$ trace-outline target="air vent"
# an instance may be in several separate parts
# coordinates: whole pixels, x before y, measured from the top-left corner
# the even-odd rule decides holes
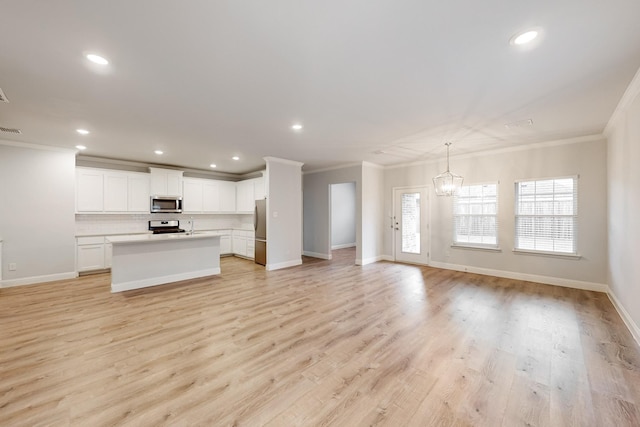
[[[7,133],[17,134],[21,134],[22,133],[20,129],[10,128],[0,127],[0,132]]]
[[[9,103],[9,101],[5,94],[4,93],[0,87],[0,101],[2,102]]]

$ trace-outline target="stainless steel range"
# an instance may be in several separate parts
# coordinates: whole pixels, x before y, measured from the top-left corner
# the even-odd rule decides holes
[[[179,228],[179,220],[150,220],[148,229],[153,232],[153,234],[179,233],[184,233],[185,230]]]

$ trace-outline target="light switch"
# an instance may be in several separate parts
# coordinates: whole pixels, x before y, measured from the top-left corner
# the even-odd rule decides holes
[[[273,212],[273,217],[276,218],[278,217],[278,212],[276,211]]]

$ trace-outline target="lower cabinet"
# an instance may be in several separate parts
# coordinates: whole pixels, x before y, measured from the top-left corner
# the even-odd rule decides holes
[[[233,230],[233,254],[252,259],[254,259],[255,254],[254,239],[254,232],[249,230]]]
[[[233,255],[232,246],[232,230],[220,230],[220,255]]]
[[[104,269],[105,268],[105,242],[103,236],[93,236],[89,237],[77,237],[77,271],[81,272]]]

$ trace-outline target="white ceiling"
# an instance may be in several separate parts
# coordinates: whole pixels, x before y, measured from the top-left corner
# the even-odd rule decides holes
[[[21,128],[22,135],[0,133],[2,139],[73,148],[77,143],[89,146],[84,155],[157,163],[207,170],[212,161],[222,172],[243,173],[262,168],[264,155],[305,162],[305,171],[366,160],[384,165],[444,156],[444,141],[453,141],[452,155],[601,133],[640,64],[640,0],[571,0],[555,1],[453,0],[446,1],[370,0],[335,1],[287,0],[255,1],[95,0],[0,0],[0,86],[11,103],[0,103],[0,127]],[[535,25],[545,31],[535,48],[523,49],[509,44],[512,35]],[[83,58],[88,51],[104,55],[112,62],[102,69]],[[93,132],[84,138],[74,131],[81,126]],[[289,129],[295,121],[305,124],[298,134]],[[504,125],[530,119],[534,124],[508,127]],[[166,152],[161,158],[152,153],[156,148]]]

